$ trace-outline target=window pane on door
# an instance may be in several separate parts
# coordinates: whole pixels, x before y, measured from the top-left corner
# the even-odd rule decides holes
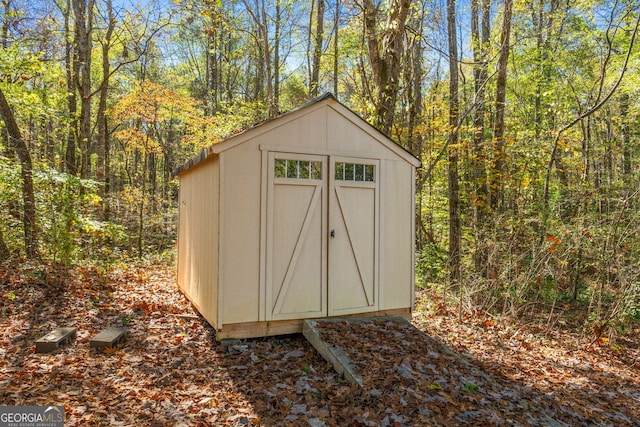
[[[322,179],[322,173],[321,166],[322,166],[321,162],[309,162],[309,166],[310,172],[309,178],[317,180]]]
[[[375,182],[375,165],[356,163],[352,163],[336,162],[335,171],[335,179],[341,181],[370,182]]]
[[[322,162],[318,161],[310,161],[287,159],[275,159],[274,170],[274,176],[277,178],[281,178],[314,180],[322,179]]]
[[[275,162],[275,167],[274,176],[277,178],[285,178],[286,176],[286,169],[287,171],[286,163],[287,161],[283,159],[276,159]]]
[[[369,182],[374,182],[375,180],[375,166],[373,165],[366,165],[365,168],[364,181]]]

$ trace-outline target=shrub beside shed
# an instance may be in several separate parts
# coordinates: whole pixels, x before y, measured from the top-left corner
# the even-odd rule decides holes
[[[300,107],[211,146],[175,172],[180,178],[178,252],[178,286],[216,331],[218,339],[254,337],[301,332],[303,319],[367,314],[410,316],[414,301],[414,250],[415,168],[421,164],[418,160],[336,100],[331,94],[326,94]]]

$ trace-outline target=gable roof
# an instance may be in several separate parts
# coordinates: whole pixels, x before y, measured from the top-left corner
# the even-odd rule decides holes
[[[350,114],[356,118],[371,131],[370,133],[377,134],[377,140],[383,143],[394,152],[416,167],[420,167],[421,162],[407,150],[394,141],[388,136],[362,118],[362,117],[336,99],[332,93],[328,92],[316,98],[315,98],[300,106],[256,124],[244,130],[206,148],[179,167],[173,173],[174,178],[201,163],[213,155],[218,154],[239,144],[247,140],[247,135],[269,123],[281,120],[297,112],[311,107],[324,101],[329,102],[334,102]]]

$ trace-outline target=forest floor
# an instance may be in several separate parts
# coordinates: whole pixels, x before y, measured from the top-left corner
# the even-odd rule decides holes
[[[27,266],[0,270],[0,405],[65,405],[65,426],[215,426],[219,425],[382,426],[534,425],[539,426],[640,426],[640,324],[624,338],[589,342],[572,331],[559,328],[544,331],[544,323],[508,324],[482,317],[459,318],[437,309],[437,297],[420,291],[413,323],[425,333],[380,320],[356,330],[340,324],[323,332],[351,355],[355,365],[362,368],[365,386],[361,389],[344,382],[301,335],[238,341],[226,346],[216,342],[213,330],[196,312],[177,289],[172,269],[132,267],[100,275],[93,268],[64,273]],[[77,340],[49,354],[35,354],[34,340],[59,326],[77,327]],[[89,339],[106,326],[127,326],[129,336],[120,348],[101,351],[89,348]]]

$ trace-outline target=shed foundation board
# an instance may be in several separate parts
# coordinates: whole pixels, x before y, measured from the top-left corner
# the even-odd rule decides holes
[[[299,333],[303,333],[303,324],[305,319],[291,319],[293,320],[250,322],[224,325],[216,330],[216,340],[255,338],[269,336]],[[411,319],[411,312],[410,308],[400,308],[367,313],[367,318],[385,316],[400,317],[409,320]],[[359,316],[363,314],[355,314],[350,316],[343,316],[336,318],[341,320],[352,317]],[[327,318],[326,320],[335,319],[333,318]]]
[[[319,330],[323,324],[331,323],[336,324],[336,323],[363,324],[377,319],[381,319],[413,326],[406,318],[399,316],[380,316],[376,317],[360,317],[342,318],[320,319],[310,319],[304,321],[303,334],[316,350],[333,366],[337,373],[343,376],[345,380],[362,388],[364,387],[362,375],[358,371],[352,364],[344,349],[334,343],[326,341],[323,339]]]
[[[62,328],[57,328],[36,340],[36,353],[47,353],[56,350],[61,344],[65,344],[75,338],[77,329],[72,327],[60,327]]]

